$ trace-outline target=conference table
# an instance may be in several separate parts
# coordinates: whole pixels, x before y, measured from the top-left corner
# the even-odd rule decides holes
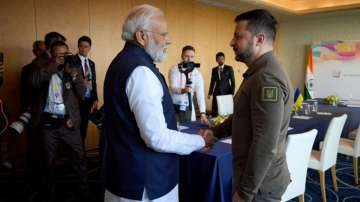
[[[202,151],[197,151],[187,156],[182,156],[180,162],[180,172],[179,195],[181,202],[230,202],[232,190],[232,157],[231,144],[218,141],[212,149],[206,152]],[[289,127],[288,135],[302,133],[316,128],[318,132],[313,148],[318,150],[320,142],[324,139],[328,125],[333,117],[340,116],[345,113],[349,116],[343,130],[342,136],[346,138],[350,131],[357,128],[360,122],[360,107],[332,106],[323,104],[319,102],[319,113],[313,114],[292,116]],[[208,127],[202,124],[198,121],[183,124],[180,131],[195,134],[200,129]]]

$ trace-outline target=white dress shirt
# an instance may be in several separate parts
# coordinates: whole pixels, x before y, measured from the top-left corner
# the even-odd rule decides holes
[[[168,129],[165,120],[163,113],[162,101],[163,93],[163,88],[159,80],[153,72],[148,67],[142,66],[137,66],[128,79],[126,85],[126,92],[131,110],[134,114],[137,124],[139,128],[141,137],[148,147],[158,152],[171,153],[175,153],[181,155],[189,154],[204,147],[205,143],[202,137],[198,135],[193,135],[184,133],[174,130]],[[165,201],[174,201],[174,192],[176,192],[176,199],[178,199],[177,188],[176,189],[161,197],[152,201],[156,202]],[[114,201],[119,202],[129,202],[134,200],[123,198],[109,193],[105,198],[105,202],[110,202]],[[145,194],[147,190],[144,190],[144,196],[142,201],[150,201]]]
[[[83,72],[85,75],[86,70],[85,69],[85,61],[89,69],[90,76],[92,77],[91,67],[90,66],[88,57],[85,57],[80,54],[78,54],[79,58],[80,58]]]
[[[174,104],[183,105],[183,103],[188,103],[188,97],[187,93],[183,94],[181,94],[181,89],[185,88],[186,84],[186,81],[185,74],[180,72],[177,64],[170,68],[169,74],[169,78],[170,84],[169,86],[172,97]],[[197,102],[198,100],[199,109],[201,113],[205,113],[206,111],[205,97],[204,92],[205,92],[204,87],[204,83],[203,78],[200,71],[196,68],[190,73],[189,74],[190,79],[191,77],[192,82],[191,86],[193,90],[191,98],[193,99],[193,92],[196,92]],[[194,120],[195,114],[194,110],[192,110],[192,120]],[[193,105],[191,109],[194,109]]]

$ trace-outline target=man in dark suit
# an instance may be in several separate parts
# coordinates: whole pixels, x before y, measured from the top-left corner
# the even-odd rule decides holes
[[[218,115],[216,96],[221,95],[234,94],[235,84],[234,74],[233,69],[232,67],[224,64],[225,62],[225,56],[223,52],[218,52],[216,55],[216,60],[218,64],[218,66],[213,68],[212,71],[210,86],[208,96],[209,100],[211,96],[213,96],[212,105],[212,116],[214,117]]]
[[[85,157],[79,128],[80,124],[80,117],[78,99],[84,98],[85,90],[85,86],[82,78],[79,72],[80,64],[76,64],[75,56],[72,60],[65,60],[63,55],[68,51],[68,47],[63,41],[56,41],[51,46],[51,60],[39,60],[35,61],[34,67],[30,75],[30,83],[36,91],[37,99],[34,105],[31,109],[34,127],[39,128],[42,139],[45,162],[45,169],[43,174],[44,180],[43,196],[45,201],[52,201],[55,199],[54,194],[54,178],[53,173],[55,165],[55,160],[61,143],[66,145],[73,161],[73,166],[78,176],[80,182],[79,185],[78,196],[83,196],[87,193],[87,183]]]
[[[77,55],[82,67],[81,70],[81,74],[86,84],[86,88],[85,99],[79,101],[80,108],[81,122],[80,127],[80,131],[84,145],[85,145],[85,140],[87,133],[89,118],[90,113],[95,109],[97,109],[98,105],[97,87],[96,80],[95,63],[87,57],[91,48],[92,43],[90,38],[86,36],[83,36],[78,39],[78,47],[79,51]]]

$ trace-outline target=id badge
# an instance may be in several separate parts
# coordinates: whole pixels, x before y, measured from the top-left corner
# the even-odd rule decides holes
[[[186,106],[185,105],[181,105],[180,107],[180,111],[184,111],[182,112],[186,111]]]

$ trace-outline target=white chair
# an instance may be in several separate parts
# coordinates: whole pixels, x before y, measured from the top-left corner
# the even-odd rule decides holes
[[[306,181],[307,171],[307,167],[314,142],[318,131],[315,129],[304,133],[299,134],[289,135],[287,139],[286,152],[286,159],[291,178],[291,182],[288,186],[285,192],[282,196],[282,201],[287,201],[296,197],[299,197],[299,202],[304,202],[304,197]]]
[[[338,153],[353,157],[353,167],[355,183],[357,186],[358,182],[358,158],[360,155],[360,126],[359,124],[355,138],[355,140],[345,139],[347,138],[341,138],[340,141],[338,152]]]
[[[234,105],[233,100],[233,96],[231,95],[222,95],[220,96],[216,96],[217,101],[218,113],[219,115],[223,115],[224,116],[233,114],[233,107]]]
[[[330,123],[326,133],[323,146],[320,151],[316,150],[313,150],[311,156],[309,163],[309,168],[314,169],[319,171],[320,177],[320,183],[323,202],[326,202],[325,178],[325,171],[331,168],[332,178],[334,186],[334,190],[337,192],[338,191],[336,177],[336,164],[338,147],[339,147],[340,138],[347,116],[346,114],[342,115],[343,116],[333,118]]]

